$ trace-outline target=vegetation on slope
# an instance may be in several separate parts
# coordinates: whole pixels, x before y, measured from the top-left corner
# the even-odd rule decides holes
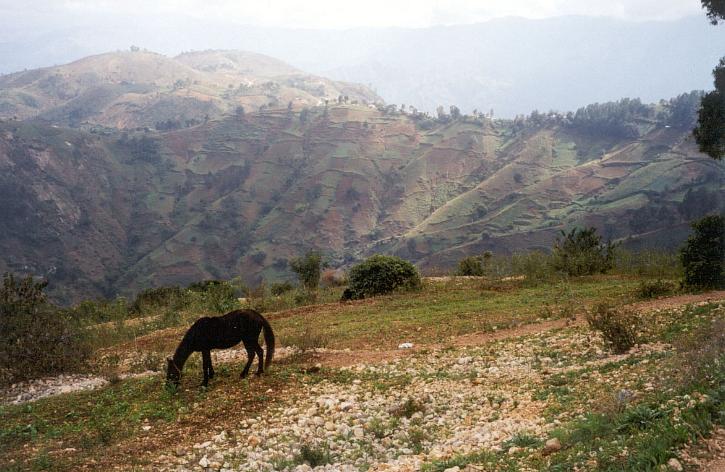
[[[346,266],[375,253],[391,253],[416,262],[422,268],[450,268],[464,256],[489,251],[499,254],[534,248],[549,248],[559,231],[576,225],[597,227],[604,236],[637,248],[646,236],[649,245],[672,247],[685,238],[690,220],[722,208],[722,165],[699,155],[686,137],[694,115],[691,94],[652,107],[625,101],[571,114],[536,114],[514,121],[493,121],[484,115],[427,117],[419,112],[387,107],[374,108],[340,102],[299,112],[285,108],[230,116],[187,129],[163,132],[75,131],[26,122],[0,122],[0,167],[13,179],[0,179],[1,209],[10,222],[0,241],[6,255],[0,270],[34,273],[59,282],[48,289],[59,300],[78,300],[78,294],[107,297],[155,286],[185,284],[201,279],[227,279],[242,273],[247,283],[291,277],[287,261],[310,250],[321,250],[334,267]],[[584,122],[593,118],[622,122],[638,132],[636,139],[605,132],[594,134]]]

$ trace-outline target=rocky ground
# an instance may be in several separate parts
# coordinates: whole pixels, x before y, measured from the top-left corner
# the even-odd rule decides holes
[[[694,404],[709,401],[703,394],[681,395],[674,390],[663,367],[679,349],[674,338],[660,335],[674,319],[693,319],[689,311],[698,306],[709,306],[706,317],[725,318],[724,292],[709,295],[677,297],[638,304],[648,335],[626,354],[613,354],[582,318],[549,320],[496,331],[455,336],[436,344],[421,344],[412,339],[413,348],[374,351],[315,349],[303,353],[295,347],[279,347],[271,378],[292,373],[294,381],[275,385],[264,378],[240,382],[213,384],[208,394],[223,402],[233,391],[248,389],[260,398],[275,398],[259,413],[228,413],[207,424],[194,423],[177,442],[158,442],[211,403],[179,403],[180,418],[166,426],[144,420],[138,435],[123,447],[139,451],[138,457],[116,457],[111,467],[177,471],[411,471],[542,470],[558,452],[567,452],[561,432],[592,412],[620,411],[658,394],[669,398],[663,410],[675,416]],[[101,377],[63,376],[13,386],[1,394],[4,403],[20,403],[75,390],[101,388],[107,381]],[[682,450],[662,470],[719,470],[723,455],[721,432],[702,445]],[[121,360],[122,376],[154,376],[157,372],[140,370],[148,363],[143,352],[130,352]],[[232,369],[221,375],[236,377],[236,370],[246,351],[234,349],[214,353],[214,363],[223,371],[227,362]],[[597,469],[596,451],[592,451],[581,470]],[[186,373],[185,388],[195,390],[194,374]],[[625,446],[613,453],[626,457],[629,452]],[[285,392],[276,392],[272,386],[277,385]]]
[[[661,342],[642,345],[623,355],[611,355],[604,348],[601,339],[582,326],[550,331],[473,347],[445,347],[416,350],[412,355],[372,365],[358,364],[342,368],[318,382],[314,377],[294,396],[262,416],[240,420],[237,427],[215,433],[203,441],[158,457],[153,467],[163,470],[264,470],[304,471],[313,470],[345,471],[420,470],[436,461],[484,450],[508,455],[514,460],[531,454],[544,455],[560,448],[558,440],[550,437],[551,430],[589,411],[598,402],[631,402],[639,395],[657,388],[657,371],[647,368],[648,364],[671,350],[672,346]],[[578,380],[562,385],[561,381],[573,372]],[[523,461],[518,470],[528,470]]]

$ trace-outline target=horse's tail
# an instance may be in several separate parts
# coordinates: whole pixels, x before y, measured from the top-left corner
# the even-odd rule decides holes
[[[271,326],[267,320],[260,314],[259,316],[262,323],[264,339],[267,349],[265,364],[265,368],[269,368],[272,362],[275,350],[275,337]]]

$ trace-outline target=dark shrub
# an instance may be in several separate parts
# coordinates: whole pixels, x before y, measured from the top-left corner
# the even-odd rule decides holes
[[[561,237],[557,238],[553,250],[552,256],[554,268],[571,276],[591,275],[598,273],[605,273],[613,267],[614,255],[614,245],[610,242],[602,243],[602,237],[598,235],[594,226],[586,229],[573,228],[569,233],[561,232]]]
[[[603,335],[605,342],[612,351],[618,354],[625,353],[637,343],[638,331],[640,324],[640,318],[634,311],[626,309],[620,309],[604,303],[596,305],[593,310],[587,314],[586,318],[590,328],[599,331]]]
[[[637,289],[637,297],[644,299],[649,299],[669,295],[675,292],[676,288],[674,283],[668,281],[657,279],[659,280],[641,281]]]
[[[693,223],[692,227],[694,231],[680,251],[681,262],[684,268],[684,278],[682,283],[686,287],[696,289],[718,288],[725,285],[725,218],[721,215],[711,215]]]
[[[131,307],[131,312],[140,313],[147,309],[152,308],[164,307],[171,305],[172,300],[179,298],[182,294],[181,288],[177,286],[151,288],[140,292],[136,297]]]
[[[16,279],[13,275],[5,274],[0,289],[0,364],[0,383],[13,382],[74,369],[82,365],[90,354],[90,345],[85,331],[69,314],[48,303],[43,292],[47,282],[37,282],[31,277]]]
[[[275,296],[279,296],[292,290],[294,287],[289,281],[274,283],[270,285],[270,293]]]
[[[217,280],[207,280],[194,283],[188,286],[188,289],[194,292],[199,292],[202,296],[202,302],[204,306],[213,311],[219,313],[225,313],[239,307],[235,288],[229,282]]]
[[[309,290],[315,290],[318,288],[323,264],[322,263],[322,257],[320,253],[312,251],[301,257],[295,258],[289,261],[289,264],[292,271],[296,273],[302,286]]]
[[[395,290],[413,290],[421,288],[421,280],[417,269],[409,262],[395,256],[375,255],[351,269],[349,275],[349,298],[361,298],[390,293]]]
[[[469,256],[464,258],[459,261],[458,268],[455,275],[464,276],[481,276],[485,275],[487,262],[488,263],[493,255],[487,251],[483,255],[477,256]]]

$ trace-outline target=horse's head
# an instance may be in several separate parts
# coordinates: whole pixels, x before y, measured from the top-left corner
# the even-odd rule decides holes
[[[172,384],[175,386],[179,386],[181,376],[181,372],[172,358],[168,357],[167,360],[167,383]]]

